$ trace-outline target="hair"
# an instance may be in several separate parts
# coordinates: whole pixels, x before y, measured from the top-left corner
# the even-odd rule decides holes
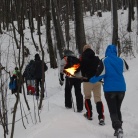
[[[87,49],[91,49],[91,46],[87,44],[85,46],[84,44],[83,51],[83,52]]]

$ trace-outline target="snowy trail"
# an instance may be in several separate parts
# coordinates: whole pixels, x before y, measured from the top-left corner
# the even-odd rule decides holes
[[[43,107],[41,113],[40,111],[41,121],[40,123],[37,115],[37,122],[38,123],[34,124],[33,124],[31,120],[30,115],[27,116],[29,121],[28,125],[27,122],[25,118],[24,119],[25,125],[28,129],[24,129],[21,120],[20,121],[16,123],[15,132],[14,138],[46,138],[44,137],[51,138],[79,138],[86,138],[84,137],[91,138],[115,138],[113,135],[114,132],[111,126],[111,123],[107,105],[102,92],[102,98],[104,106],[105,112],[104,111],[105,117],[105,126],[100,126],[98,123],[96,108],[92,96],[93,114],[93,119],[94,120],[90,121],[83,117],[83,115],[85,112],[85,106],[82,113],[77,113],[76,111],[75,113],[73,109],[66,109],[64,106],[64,86],[60,87],[58,80],[58,72],[59,71],[50,69],[46,76],[50,80],[46,80],[46,84],[47,96],[43,102]],[[125,75],[127,86],[128,87],[122,107],[123,121],[124,121],[123,125],[124,135],[125,138],[137,138],[138,136],[138,117],[137,119],[138,112],[136,107],[137,103],[138,89],[137,81],[138,75],[137,69],[134,64],[138,61],[138,58],[136,58],[131,61],[127,61],[130,67],[130,71],[126,72]],[[8,105],[9,111],[9,123],[10,123],[12,118],[12,114],[10,112],[11,107],[13,107],[12,103],[13,103],[15,99],[14,95],[9,94],[8,99],[10,100]],[[33,98],[30,94],[27,98],[27,99],[31,108],[31,113],[33,120],[34,118],[34,107]],[[29,113],[24,102],[22,94],[21,95],[21,101],[25,109],[26,114],[28,114]],[[19,117],[20,118],[20,109],[18,106],[17,117],[17,121]],[[74,88],[72,91],[74,103],[75,106],[76,101],[75,103]],[[0,134],[2,138],[3,138],[3,134]],[[37,107],[36,103],[36,99],[35,104]],[[36,114],[37,114],[37,110],[36,109]],[[6,137],[9,138],[9,136]],[[76,110],[76,105],[75,108]]]

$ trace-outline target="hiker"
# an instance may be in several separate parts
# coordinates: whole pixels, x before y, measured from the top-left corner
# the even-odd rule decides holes
[[[25,79],[25,80],[27,87],[27,95],[32,94],[36,93],[35,92],[35,88],[34,90],[35,85],[34,70],[35,70],[34,63],[35,61],[34,60],[30,60],[29,64],[27,65],[23,74],[23,76]]]
[[[88,80],[92,83],[95,83],[102,79],[103,79],[104,83],[103,86],[104,94],[108,107],[110,115],[111,120],[112,122],[112,126],[115,131],[114,136],[118,136],[123,135],[122,123],[123,123],[122,119],[121,108],[122,102],[124,98],[126,89],[126,85],[125,80],[123,74],[124,71],[129,69],[129,68],[125,60],[117,56],[117,49],[115,45],[109,45],[106,50],[105,54],[105,58],[102,59],[98,66],[97,70],[96,75]]]
[[[104,125],[104,116],[103,112],[104,112],[103,104],[101,98],[101,82],[98,82],[94,84],[89,82],[89,79],[95,75],[96,74],[96,70],[98,66],[98,64],[100,60],[98,56],[95,56],[95,54],[93,50],[91,49],[90,45],[85,45],[83,48],[83,52],[81,58],[81,68],[82,76],[88,79],[83,79],[83,89],[85,97],[85,103],[86,113],[84,115],[88,120],[92,120],[93,113],[91,100],[92,94],[91,92],[93,92],[93,94],[94,102],[95,102],[98,115],[99,125]]]
[[[18,90],[19,82],[19,78],[20,72],[18,68],[19,67],[15,67],[15,69],[14,69],[12,77],[10,77],[9,89],[10,88],[12,92],[12,94],[13,94],[17,92]],[[19,92],[21,93],[21,88],[20,86]]]
[[[66,76],[65,79],[65,107],[68,108],[72,108],[73,100],[73,99],[71,91],[73,86],[74,86],[76,99],[77,111],[77,112],[81,112],[83,109],[83,97],[81,91],[81,80],[72,76],[66,72],[65,71],[64,69],[71,67],[72,62],[79,61],[79,59],[75,57],[74,53],[72,51],[68,50],[64,50],[64,56],[62,60],[61,59],[60,78],[60,84],[63,85],[64,79],[64,72]],[[77,74],[81,73],[80,72],[79,70]],[[74,58],[74,61],[73,60]]]
[[[44,65],[44,71],[43,73],[42,64],[42,59],[41,61],[40,56],[37,52],[37,54],[35,54],[35,58],[34,67],[35,65],[34,69],[35,67],[34,72],[35,83],[36,95],[36,99],[40,98],[39,97],[39,91],[40,93],[39,88],[40,86],[41,88],[42,82],[42,75],[44,75],[44,80],[45,78],[45,72],[46,72],[48,68],[45,62],[44,63],[43,67]],[[43,93],[43,97],[44,99],[44,95]]]

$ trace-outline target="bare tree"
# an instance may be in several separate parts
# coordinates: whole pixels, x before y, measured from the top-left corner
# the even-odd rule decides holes
[[[47,0],[46,3],[46,32],[47,36],[46,34],[47,38],[48,46],[49,51],[50,61],[51,68],[57,68],[56,58],[53,46],[51,34],[50,28],[51,30],[51,22],[50,24],[51,19],[50,4],[50,0]]]
[[[118,36],[118,21],[117,6],[117,0],[112,0],[111,3],[111,7],[112,11],[111,9],[112,15],[112,33],[113,31],[112,36],[112,44],[116,44],[114,45],[118,46],[118,52],[120,56],[121,52],[121,48],[120,43]]]
[[[74,0],[74,4],[75,14],[75,27],[76,41],[76,46],[78,49],[79,53],[82,53],[83,47],[86,43],[85,33],[84,26],[83,18],[82,7],[82,0]]]
[[[138,1],[136,1],[137,7],[137,36],[138,34]]]
[[[59,16],[57,4],[55,0],[51,0],[52,5],[51,3],[52,9],[52,17],[55,30],[57,45],[57,49],[59,52],[59,53],[61,59],[63,55],[62,56],[63,50],[63,49],[65,46],[65,44],[62,30],[59,18]]]
[[[128,23],[127,30],[128,32],[132,32],[131,26],[132,12],[132,1],[130,0],[128,0],[128,5],[129,3],[128,7],[129,5],[128,10]]]
[[[113,31],[112,38],[112,44],[113,44],[117,45],[118,37],[118,21],[117,8],[117,0],[111,0],[111,4],[112,12],[111,10],[112,14],[112,33]]]

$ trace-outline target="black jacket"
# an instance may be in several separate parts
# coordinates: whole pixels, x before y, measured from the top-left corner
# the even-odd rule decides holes
[[[93,50],[91,49],[87,49],[82,53],[81,62],[81,68],[82,76],[87,78],[89,79],[85,81],[87,81],[96,74],[96,72],[98,65],[100,61],[99,57],[95,56],[95,54]]]
[[[36,79],[42,79],[42,62],[43,64],[42,60],[35,60],[35,64],[34,77]],[[44,73],[48,68],[45,62],[44,63]]]

